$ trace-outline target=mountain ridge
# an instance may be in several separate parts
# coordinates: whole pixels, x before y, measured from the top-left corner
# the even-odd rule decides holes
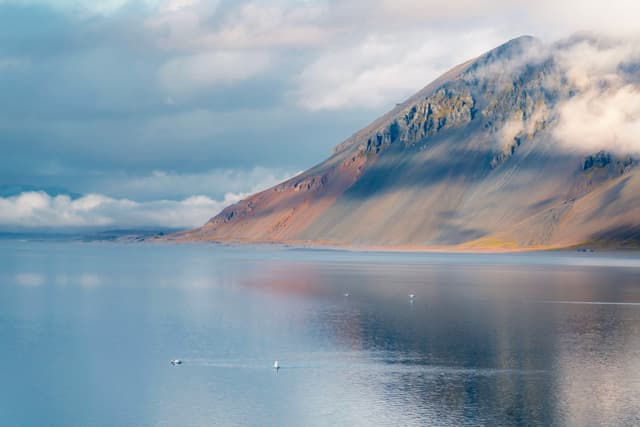
[[[585,91],[571,81],[571,75],[562,62],[563,55],[582,40],[547,46],[529,35],[512,40],[480,56],[456,66],[381,117],[337,145],[328,159],[284,182],[228,207],[200,228],[170,236],[179,241],[206,240],[244,242],[271,242],[394,247],[405,245],[420,247],[456,247],[469,249],[563,247],[604,242],[610,239],[620,245],[635,245],[640,215],[639,178],[632,155],[604,150],[581,150],[560,148],[555,130],[561,122],[563,105]]]

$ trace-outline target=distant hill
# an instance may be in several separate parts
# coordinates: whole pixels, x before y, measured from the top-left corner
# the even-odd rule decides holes
[[[557,133],[568,128],[562,121],[570,102],[593,90],[610,91],[609,85],[633,85],[640,81],[640,65],[621,63],[613,72],[585,89],[565,60],[569,52],[593,42],[578,37],[548,47],[532,37],[521,37],[456,67],[336,147],[327,160],[289,180],[228,207],[198,229],[173,235],[172,239],[244,242],[279,242],[320,244],[508,249],[597,245],[635,246],[640,240],[640,177],[632,149],[625,151],[614,145],[617,137],[613,128],[610,143],[608,136],[588,144]],[[594,118],[584,117],[585,127]]]
[[[52,229],[25,231],[16,231],[10,232],[4,231],[0,231],[0,240],[46,241],[82,241],[86,242],[99,241],[140,242],[150,237],[161,237],[166,234],[175,233],[179,230],[168,228],[151,228],[147,229],[124,229],[102,230],[66,230]]]

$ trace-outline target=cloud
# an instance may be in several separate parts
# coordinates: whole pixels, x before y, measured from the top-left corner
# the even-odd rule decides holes
[[[145,228],[153,227],[188,228],[201,225],[228,205],[236,202],[247,195],[227,193],[223,200],[214,200],[205,196],[193,196],[180,201],[161,200],[146,202],[137,202],[126,199],[117,199],[98,194],[89,194],[76,199],[63,195],[53,197],[43,192],[26,192],[14,197],[0,198],[0,228],[12,231],[30,229],[64,229]]]
[[[159,80],[162,87],[172,94],[191,94],[216,85],[237,83],[263,73],[272,62],[270,55],[264,52],[245,52],[219,51],[194,55],[169,61],[159,69]]]
[[[323,5],[312,2],[276,1],[269,2],[249,1],[226,2],[222,1],[205,2],[189,1],[177,9],[171,2],[159,9],[159,13],[149,16],[145,22],[145,27],[153,33],[157,46],[170,50],[191,51],[201,49],[243,49],[272,48],[277,49],[321,46],[340,33],[340,28],[329,23],[330,9]]]
[[[585,90],[609,81],[615,85],[620,79],[620,68],[621,64],[640,60],[640,47],[638,47],[637,40],[592,36],[584,36],[574,41],[570,39],[566,47],[562,42],[554,53],[560,67],[564,69],[570,84],[580,90]]]
[[[259,167],[248,170],[228,169],[216,169],[201,173],[181,173],[173,171],[155,170],[148,174],[138,176],[132,175],[112,176],[104,177],[100,182],[92,183],[108,194],[118,194],[119,197],[132,198],[136,200],[156,200],[163,197],[179,198],[185,194],[199,194],[214,198],[223,197],[225,193],[232,193],[253,194],[275,185],[294,175],[290,172]]]
[[[342,46],[320,55],[303,70],[297,82],[297,88],[294,94],[299,106],[312,110],[332,110],[350,108],[375,108],[384,105],[392,106],[394,102],[400,102],[436,78],[453,65],[469,59],[478,53],[490,49],[499,43],[500,37],[492,32],[452,34],[447,36],[457,39],[455,43],[465,47],[453,52],[433,33],[422,31],[412,34],[402,34],[402,36],[384,36],[380,35],[368,38],[358,44]]]
[[[260,168],[248,171],[232,170],[214,170],[204,174],[181,175],[174,172],[157,170],[146,176],[111,178],[100,186],[108,190],[116,188],[119,194],[146,195],[143,201],[122,197],[114,197],[94,193],[72,198],[66,194],[51,195],[42,191],[24,191],[12,197],[0,197],[0,230],[48,229],[145,228],[155,227],[170,228],[192,228],[203,224],[224,208],[256,192],[261,191],[291,176],[291,174]],[[217,198],[201,195],[187,197],[180,200],[153,199],[171,193],[181,194],[188,190],[197,195],[199,191],[213,193],[226,191]]]
[[[559,119],[553,135],[558,139],[564,148],[590,153],[604,150],[619,154],[640,154],[640,88],[634,85],[625,85],[620,87],[603,89],[604,90],[591,89],[563,103],[559,108]]]
[[[163,12],[175,13],[181,10],[192,6],[198,4],[199,0],[166,0],[160,4],[160,11]]]
[[[207,42],[225,46],[245,48],[266,47],[310,47],[322,45],[337,35],[340,31],[339,26],[325,25],[328,12],[328,8],[312,2],[293,3],[278,1],[274,1],[269,4],[264,2],[250,1],[240,6],[229,15],[225,23],[217,33],[212,34],[207,37]]]
[[[540,0],[535,2],[527,1],[521,1],[514,3],[526,13],[530,22],[553,37],[564,37],[577,32],[594,32],[621,37],[638,36],[637,16],[640,12],[640,3],[634,0],[618,0],[586,2],[582,0]]]
[[[576,94],[561,102],[558,107],[558,119],[553,134],[563,148],[590,153],[603,150],[619,154],[640,154],[640,86],[637,80],[637,70],[640,63],[640,51],[635,43],[628,40],[588,38],[559,48],[555,54],[559,64],[567,77],[567,82]],[[636,70],[630,74],[625,73],[626,66]]]

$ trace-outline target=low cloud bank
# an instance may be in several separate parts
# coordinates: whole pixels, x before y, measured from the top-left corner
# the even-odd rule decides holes
[[[215,200],[205,196],[192,196],[180,201],[164,200],[138,202],[127,199],[118,199],[98,194],[90,194],[74,199],[66,195],[51,196],[44,192],[24,192],[19,195],[0,199],[0,229],[7,231],[46,229],[74,229],[85,228],[89,229],[120,228],[189,228],[201,225],[228,205],[237,202],[247,194],[227,193],[223,200]]]
[[[618,88],[603,90],[592,89],[562,104],[559,109],[559,122],[554,134],[565,147],[590,152],[605,150],[618,154],[640,154],[640,89],[632,85],[625,85]]]
[[[636,40],[600,40],[593,38],[582,41],[558,52],[558,60],[565,70],[568,82],[575,91],[576,95],[561,103],[558,108],[558,123],[553,134],[565,148],[590,152],[605,150],[619,154],[640,154],[640,52]]]

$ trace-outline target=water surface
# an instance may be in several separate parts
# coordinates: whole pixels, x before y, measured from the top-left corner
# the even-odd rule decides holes
[[[132,426],[437,425],[637,425],[640,417],[640,259],[637,255],[561,254],[468,255],[363,253],[226,246],[0,241],[0,424],[10,426]],[[170,366],[171,358],[184,359],[183,366]],[[276,373],[271,367],[277,358],[283,368]]]

